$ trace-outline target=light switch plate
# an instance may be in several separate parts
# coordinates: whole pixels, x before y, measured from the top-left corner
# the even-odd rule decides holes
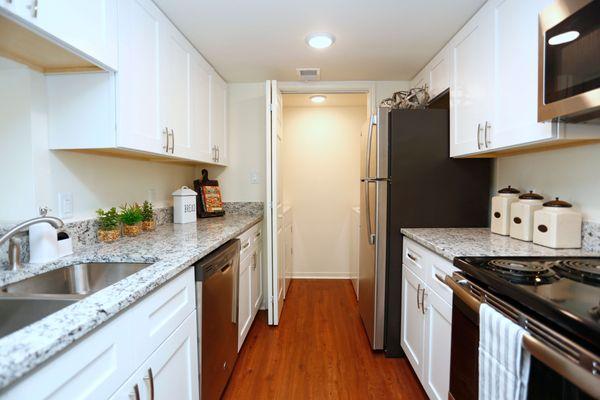
[[[59,217],[66,219],[73,217],[73,196],[71,192],[62,192],[58,194],[59,213]]]
[[[258,172],[256,171],[252,171],[250,175],[250,183],[253,184],[257,184],[259,183],[259,179]]]

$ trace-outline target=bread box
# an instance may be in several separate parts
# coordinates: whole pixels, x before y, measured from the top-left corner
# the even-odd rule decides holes
[[[534,212],[542,208],[544,197],[531,191],[519,196],[519,200],[511,204],[510,221],[510,236],[517,239],[525,241],[533,241]]]
[[[557,199],[544,203],[542,209],[535,211],[534,216],[534,223],[533,242],[547,247],[556,248],[581,248],[581,242],[582,216],[579,212],[573,211],[571,203]]]
[[[498,234],[508,236],[510,232],[510,212],[512,203],[517,202],[520,191],[510,186],[499,190],[497,195],[492,197],[491,231]]]

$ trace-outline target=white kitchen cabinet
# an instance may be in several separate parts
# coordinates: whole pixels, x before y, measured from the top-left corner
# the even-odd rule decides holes
[[[262,224],[256,224],[238,237],[241,243],[239,276],[238,281],[238,351],[240,350],[250,329],[262,302],[262,297],[263,293],[262,286],[263,253],[262,230]]]
[[[83,2],[75,2],[68,0],[3,0],[0,4],[0,8],[4,9],[10,17],[15,19],[22,23],[29,29],[41,35],[51,41],[67,48],[74,53],[105,69],[112,70],[117,70],[117,0],[90,0]]]
[[[145,365],[151,365],[157,378],[161,370],[170,371],[162,377],[173,376],[172,370],[177,369],[179,375],[188,370],[196,377],[189,383],[198,385],[197,374],[198,365],[197,348],[195,289],[194,269],[190,268],[143,299],[48,362],[25,378],[1,393],[2,399],[42,398],[47,399],[98,398],[108,398],[115,393],[122,394],[122,398],[128,398],[135,384],[129,385],[127,390],[118,389],[132,382],[138,382],[139,391],[145,390],[144,374],[136,373]],[[178,340],[176,346],[167,347],[168,339],[183,330],[188,340]],[[173,349],[167,357],[151,356],[166,347]],[[172,384],[180,385],[184,375],[172,380]],[[173,359],[173,363],[166,364],[156,361]],[[161,387],[165,388],[167,384],[160,382]],[[192,391],[198,393],[197,385]],[[160,387],[156,379],[155,388]]]
[[[423,374],[421,381],[430,399],[445,400],[448,398],[449,386],[450,368],[451,331],[452,325],[452,306],[445,302],[432,290],[427,287],[424,294],[425,314],[425,360]]]
[[[213,163],[213,153],[211,149],[210,128],[210,67],[204,59],[197,53],[192,53],[190,64],[190,81],[191,85],[190,89],[191,125],[191,136],[193,151],[193,157],[198,160],[208,163]]]
[[[210,104],[210,135],[215,161],[216,163],[226,165],[228,162],[227,124],[227,83],[217,74],[211,74],[210,79],[210,91],[211,95]]]
[[[459,156],[477,152],[483,149],[489,133],[489,123],[493,116],[493,97],[494,35],[494,15],[489,6],[484,6],[459,32],[451,41],[449,48],[451,62],[450,85],[450,156]]]
[[[450,65],[448,48],[446,47],[439,53],[438,53],[428,65],[429,89],[430,98],[433,99],[448,89],[450,82]]]
[[[420,301],[421,292],[425,287],[424,282],[419,278],[407,267],[403,265],[402,290],[401,338],[401,344],[410,363],[417,376],[421,377],[424,370],[424,344],[425,322],[424,313],[420,307]]]

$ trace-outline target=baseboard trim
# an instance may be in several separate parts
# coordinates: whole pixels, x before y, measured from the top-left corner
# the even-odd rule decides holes
[[[352,279],[351,275],[347,273],[323,272],[297,272],[288,276],[287,278],[296,279]]]

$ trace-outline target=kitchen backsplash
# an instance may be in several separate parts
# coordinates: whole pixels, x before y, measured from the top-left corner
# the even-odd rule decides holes
[[[69,234],[73,241],[73,249],[76,250],[82,246],[88,246],[98,243],[97,235],[98,225],[95,218],[91,218],[72,222],[66,223],[63,230]],[[264,207],[263,202],[232,202],[223,204],[226,213],[245,214],[254,214],[258,211],[261,211]],[[158,207],[154,209],[155,213],[155,220],[158,226],[173,222],[173,207]],[[21,250],[22,258],[26,263],[29,259],[29,251],[28,234],[26,230],[18,235],[21,241]],[[8,262],[7,255],[8,243],[4,243],[0,248],[0,266]],[[0,236],[9,230],[13,225],[0,226]]]

